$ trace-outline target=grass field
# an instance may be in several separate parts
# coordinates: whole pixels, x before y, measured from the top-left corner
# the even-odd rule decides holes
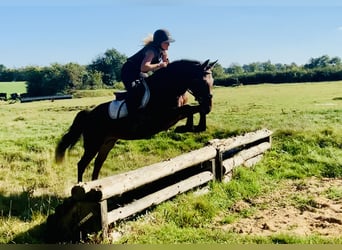
[[[25,93],[27,92],[26,87],[26,83],[25,81],[21,81],[19,82],[0,82],[0,93],[7,93],[7,97],[9,98],[10,94],[13,93]]]
[[[209,140],[215,138],[223,138],[263,128],[267,128],[274,131],[272,148],[253,169],[240,168],[235,172],[233,181],[225,184],[214,183],[210,185],[210,192],[203,196],[196,196],[191,192],[180,196],[155,208],[148,215],[117,225],[114,231],[121,231],[126,233],[117,243],[202,243],[222,242],[237,243],[342,243],[342,237],[327,237],[313,234],[302,238],[289,235],[256,236],[246,236],[233,232],[222,231],[214,226],[228,224],[256,213],[253,209],[239,213],[231,213],[231,208],[239,202],[254,198],[279,189],[283,180],[299,180],[304,182],[311,177],[342,178],[342,82],[320,83],[292,84],[269,84],[231,88],[218,87],[214,89],[214,104],[212,112],[208,116],[208,131],[197,134],[176,134],[172,130],[160,133],[149,140],[129,141],[119,141],[111,152],[100,173],[100,177],[104,177],[161,161],[203,146]],[[71,187],[76,183],[76,165],[82,153],[82,148],[79,142],[67,156],[63,165],[54,164],[54,149],[58,140],[67,129],[78,111],[112,99],[111,90],[102,92],[102,96],[78,98],[52,102],[46,101],[27,103],[0,103],[0,196],[0,243],[43,243],[44,223],[47,217],[64,198],[69,196]],[[84,179],[89,181],[92,168],[87,169]],[[342,197],[338,186],[333,196]],[[91,242],[99,242],[95,234]]]

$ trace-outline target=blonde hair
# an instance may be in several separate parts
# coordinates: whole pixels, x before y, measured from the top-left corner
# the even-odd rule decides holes
[[[148,36],[143,39],[144,46],[145,45],[147,45],[153,42],[153,35],[152,34],[148,34]]]

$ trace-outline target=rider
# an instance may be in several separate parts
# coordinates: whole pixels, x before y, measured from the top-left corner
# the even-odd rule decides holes
[[[123,82],[128,93],[126,100],[127,109],[129,114],[135,114],[140,104],[141,98],[143,94],[140,90],[141,86],[141,79],[147,76],[147,73],[155,71],[161,68],[167,67],[169,62],[167,53],[170,43],[175,41],[171,36],[168,30],[163,29],[159,29],[154,32],[153,37],[146,38],[144,42],[145,43],[144,47],[135,54],[127,59],[122,68],[121,73],[121,78]]]

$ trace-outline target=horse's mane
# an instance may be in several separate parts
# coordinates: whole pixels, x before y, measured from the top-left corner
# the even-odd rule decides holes
[[[161,77],[167,74],[171,73],[176,70],[180,70],[182,72],[186,72],[191,69],[193,69],[194,66],[200,66],[201,64],[200,62],[196,60],[184,59],[180,59],[178,60],[177,60],[170,62],[166,68],[162,68],[158,70],[153,74],[149,77],[155,76],[153,77]]]
[[[169,63],[167,67],[156,70],[153,74],[146,78],[146,81],[149,87],[158,93],[164,92],[168,92],[177,93],[185,92],[188,87],[187,84],[191,83],[185,79],[189,80],[198,74],[201,64],[199,61],[190,60],[186,59],[182,59],[180,60],[176,60]],[[186,84],[183,84],[185,80]],[[160,90],[163,89],[163,91]]]
[[[178,60],[173,61],[167,66],[176,65],[182,64],[185,65],[201,65],[201,63],[200,62],[196,60],[184,59],[180,59]]]

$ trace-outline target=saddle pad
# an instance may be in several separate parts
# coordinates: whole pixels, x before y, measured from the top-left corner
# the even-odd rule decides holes
[[[126,117],[128,114],[127,108],[125,100],[119,100],[121,101],[116,100],[112,100],[114,101],[110,102],[108,112],[109,110],[109,115],[111,119],[118,119],[124,117]]]
[[[126,102],[125,100],[112,100],[114,101],[110,102],[108,110],[110,118],[113,119],[117,119],[125,117],[129,114],[128,113]],[[148,102],[149,102],[150,96],[150,92],[148,87],[145,81],[143,81],[143,84],[145,88],[145,91],[141,101],[141,106],[140,104],[139,109],[145,108]]]

